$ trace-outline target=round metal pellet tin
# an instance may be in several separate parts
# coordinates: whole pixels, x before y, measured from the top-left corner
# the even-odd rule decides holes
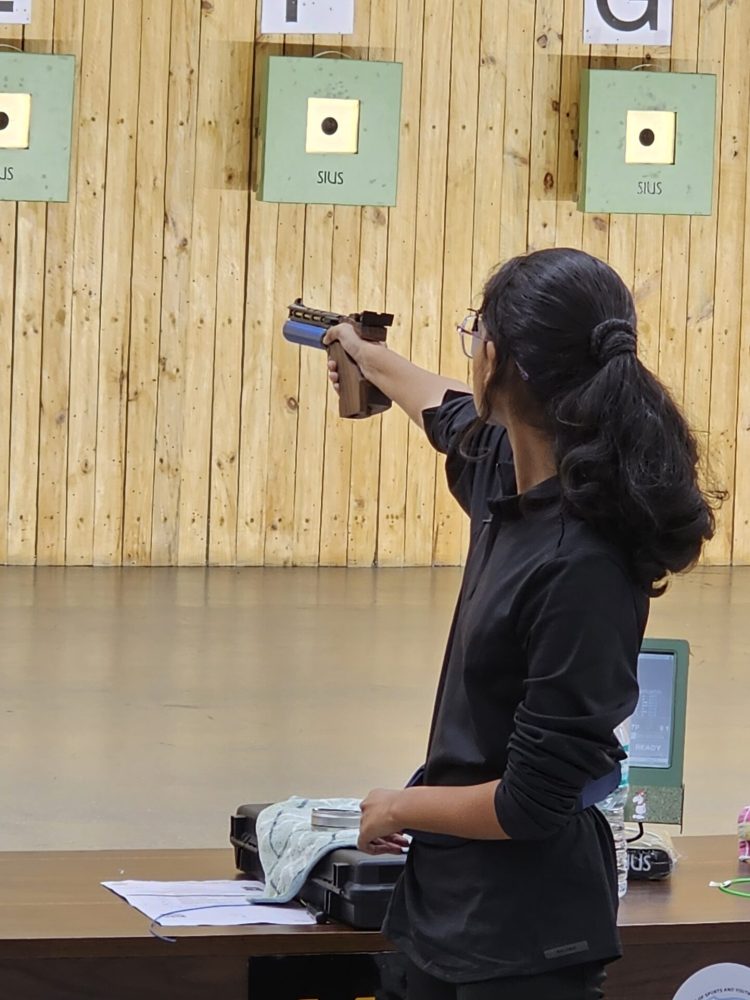
[[[323,808],[316,808],[312,810],[311,827],[315,829],[355,829],[359,828],[362,813],[358,810]]]

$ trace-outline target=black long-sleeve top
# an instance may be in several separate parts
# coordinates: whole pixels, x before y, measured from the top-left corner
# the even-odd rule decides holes
[[[564,511],[556,478],[517,496],[509,437],[503,427],[483,426],[471,449],[480,461],[466,461],[458,449],[465,430],[477,418],[472,396],[449,392],[440,406],[424,412],[425,430],[436,449],[447,454],[446,469],[451,492],[471,518],[471,546],[442,668],[423,783],[435,786],[475,785],[501,778],[495,802],[499,823],[511,839],[485,842],[417,833],[383,929],[422,969],[454,983],[547,972],[557,967],[618,957],[616,866],[607,820],[594,808],[580,810],[583,787],[609,773],[622,754],[612,730],[633,712],[637,701],[637,659],[648,613],[648,596],[630,579],[624,554],[581,521]]]

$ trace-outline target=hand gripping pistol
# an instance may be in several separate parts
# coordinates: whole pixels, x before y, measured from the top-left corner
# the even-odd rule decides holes
[[[322,341],[328,329],[340,323],[350,323],[362,339],[375,342],[386,342],[387,328],[392,325],[394,315],[367,311],[349,316],[307,307],[298,298],[289,308],[289,317],[283,326],[283,335],[287,341],[304,346],[326,349],[337,365],[339,376],[339,412],[341,417],[358,419],[372,416],[391,408],[392,402],[377,387],[365,379],[357,365],[345,351],[338,341],[326,346]]]

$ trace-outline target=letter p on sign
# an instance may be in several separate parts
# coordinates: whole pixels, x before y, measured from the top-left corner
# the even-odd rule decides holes
[[[608,45],[626,45],[671,46],[673,0],[584,0],[584,40],[587,44]]]

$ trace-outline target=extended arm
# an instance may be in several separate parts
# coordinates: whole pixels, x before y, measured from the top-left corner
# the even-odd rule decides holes
[[[461,392],[469,392],[468,386],[464,383],[435,374],[423,369],[381,344],[363,341],[349,324],[342,324],[330,329],[323,340],[327,345],[336,340],[340,341],[346,352],[358,365],[364,376],[404,410],[418,426],[423,427],[422,412],[441,403],[446,391],[451,389]]]

